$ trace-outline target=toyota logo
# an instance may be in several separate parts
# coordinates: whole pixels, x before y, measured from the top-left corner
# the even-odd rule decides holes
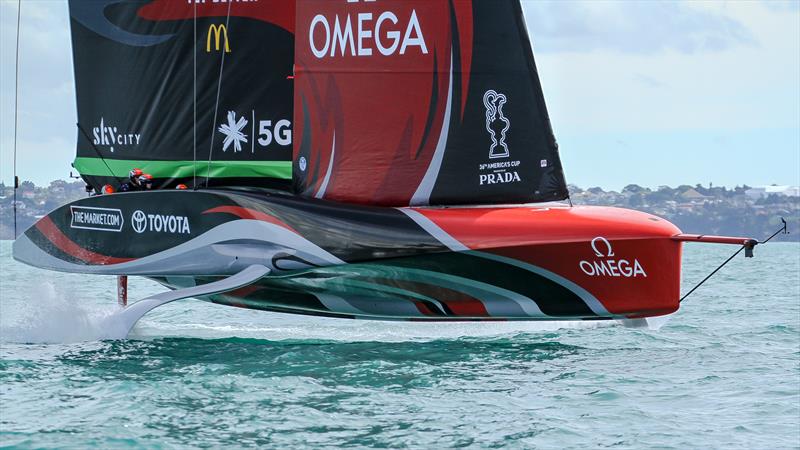
[[[146,217],[145,213],[140,210],[136,210],[132,215],[132,226],[135,232],[140,233],[144,233],[146,226]]]

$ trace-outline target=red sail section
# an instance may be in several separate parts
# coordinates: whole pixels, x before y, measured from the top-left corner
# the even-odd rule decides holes
[[[192,19],[196,13],[198,18],[207,17],[227,17],[229,10],[229,3],[216,1],[202,2],[166,0],[156,0],[142,7],[138,12],[140,18],[157,21]],[[255,2],[238,2],[230,5],[230,16],[235,17],[242,17],[259,20],[279,26],[289,32],[294,34],[295,10],[295,1],[265,2]]]
[[[433,157],[449,108],[448,93],[452,92],[453,34],[457,28],[451,25],[452,16],[449,2],[422,0],[387,0],[372,2],[356,2],[321,0],[305,0],[298,3],[297,25],[301,31],[296,39],[295,107],[297,111],[295,135],[303,137],[296,147],[302,194],[344,201],[389,204],[405,204],[415,191]],[[470,10],[461,6],[463,20],[471,24]]]
[[[346,202],[394,206],[436,204],[499,203],[565,199],[566,189],[518,0],[299,0],[297,6],[295,61],[295,132],[293,177],[296,191],[303,195]]]

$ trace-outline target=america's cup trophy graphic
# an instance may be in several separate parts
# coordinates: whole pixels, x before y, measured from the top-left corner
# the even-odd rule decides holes
[[[498,158],[504,158],[509,156],[509,150],[505,141],[507,132],[510,127],[510,121],[503,115],[503,107],[507,100],[506,96],[493,90],[487,90],[484,96],[484,104],[486,108],[486,128],[489,133],[491,140],[491,144],[489,154],[489,158],[493,159]]]

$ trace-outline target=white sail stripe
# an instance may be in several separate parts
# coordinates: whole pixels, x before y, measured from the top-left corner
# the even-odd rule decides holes
[[[469,248],[443,230],[437,225],[423,214],[414,209],[408,208],[396,208],[405,214],[424,230],[449,249],[453,251],[467,251]]]
[[[449,134],[450,119],[451,115],[453,86],[453,55],[451,50],[450,61],[449,84],[446,107],[441,131],[438,143],[426,173],[412,197],[410,201],[410,205],[415,206],[429,204],[432,191],[438,177],[442,162]]]
[[[322,184],[318,192],[315,194],[315,198],[322,199],[327,189],[331,173],[334,160],[335,152],[336,135],[334,129],[333,136],[333,140],[329,162],[328,168]]]

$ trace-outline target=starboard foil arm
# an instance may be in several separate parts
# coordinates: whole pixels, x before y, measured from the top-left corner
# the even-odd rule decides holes
[[[161,293],[145,298],[134,303],[123,310],[116,317],[118,326],[116,336],[125,337],[139,320],[148,312],[160,306],[174,301],[192,297],[199,297],[223,293],[237,289],[250,284],[269,274],[270,269],[261,265],[251,265],[236,274],[214,282],[200,285]]]

